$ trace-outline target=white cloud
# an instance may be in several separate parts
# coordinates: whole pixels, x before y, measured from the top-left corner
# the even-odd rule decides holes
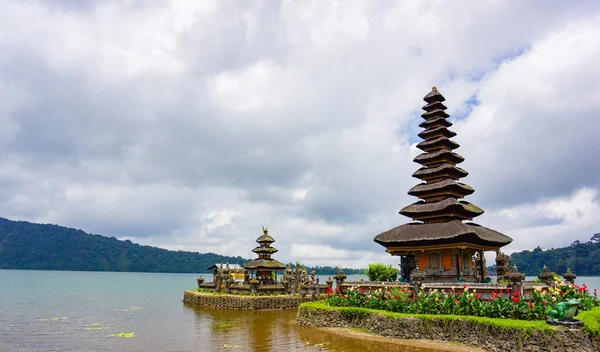
[[[600,128],[600,69],[595,61],[600,54],[600,3],[593,1],[570,4],[558,2],[393,2],[189,1],[155,4],[131,2],[94,3],[73,10],[68,4],[6,1],[0,9],[0,201],[0,217],[49,222],[173,249],[208,251],[250,257],[262,224],[269,227],[277,241],[277,259],[286,262],[301,258],[311,264],[363,267],[370,261],[398,263],[371,239],[380,232],[409,221],[397,211],[415,200],[405,193],[419,181],[410,176],[419,166],[413,162],[422,98],[434,84],[446,96],[464,163],[470,174],[464,181],[477,190],[468,200],[488,211],[476,221],[510,235],[516,240],[507,250],[563,245],[592,236],[600,189],[597,132]]]

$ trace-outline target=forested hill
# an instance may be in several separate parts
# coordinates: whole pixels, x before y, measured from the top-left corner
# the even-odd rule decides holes
[[[206,269],[216,263],[245,264],[249,259],[219,255],[212,253],[202,253],[169,250],[136,244],[128,240],[120,241],[115,238],[89,234],[80,230],[47,224],[38,224],[21,221],[13,221],[0,217],[0,269],[70,270],[77,271],[109,271],[183,273],[205,273]],[[337,272],[337,267],[306,267],[310,271],[315,270],[317,275],[332,275]],[[362,274],[364,270],[344,269],[345,274]]]
[[[249,260],[239,257],[223,256],[211,253],[200,254],[195,252],[171,251],[164,249],[136,244],[128,240],[120,241],[115,238],[89,234],[80,230],[54,225],[38,224],[21,221],[13,221],[0,217],[0,269],[74,270],[79,271],[121,271],[144,272],[194,273],[205,272],[207,268],[215,263],[236,263],[242,265]]]
[[[569,267],[577,276],[600,276],[600,233],[593,236],[589,242],[585,242],[576,241],[568,247],[546,250],[542,250],[539,246],[532,251],[525,251],[514,253],[510,255],[511,265],[517,265],[519,271],[531,276],[537,276],[545,264],[550,271],[563,275]]]

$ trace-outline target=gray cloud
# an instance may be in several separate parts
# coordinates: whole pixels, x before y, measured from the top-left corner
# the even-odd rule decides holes
[[[371,240],[376,234],[408,221],[397,210],[416,200],[405,193],[419,181],[410,176],[419,166],[411,161],[423,95],[435,84],[447,98],[450,113],[459,118],[454,127],[469,176],[464,180],[477,190],[469,199],[487,211],[478,221],[515,237],[514,249],[535,247],[532,234],[546,235],[547,247],[564,243],[558,233],[571,240],[589,238],[592,227],[588,214],[598,206],[598,162],[595,154],[600,146],[595,134],[600,125],[598,101],[600,73],[595,62],[600,50],[600,4],[591,0],[574,5],[561,2],[515,4],[330,2],[214,2],[180,3],[60,2],[48,4],[7,1],[0,14],[0,216],[54,223],[165,247],[248,256],[262,225],[268,225],[276,236],[280,259],[287,261],[329,245],[342,261],[392,260]],[[563,201],[578,209],[577,216],[560,208]]]

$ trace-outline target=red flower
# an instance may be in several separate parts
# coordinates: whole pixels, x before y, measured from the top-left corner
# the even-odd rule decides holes
[[[513,296],[512,300],[514,301],[512,302],[518,303],[520,300],[521,299],[517,296]]]
[[[479,295],[477,294],[475,294],[475,299],[478,300],[479,300]]]
[[[468,287],[465,285],[463,285],[463,289],[466,289]]]
[[[596,297],[597,293],[597,289],[594,289],[594,294]]]
[[[534,304],[531,302],[529,302],[529,307],[532,308],[533,308]]]
[[[459,304],[459,300],[457,299],[455,300],[456,304]]]
[[[563,290],[561,293],[561,296],[564,296],[565,294],[565,293]]]
[[[544,300],[542,300],[542,304],[545,305],[548,303]]]

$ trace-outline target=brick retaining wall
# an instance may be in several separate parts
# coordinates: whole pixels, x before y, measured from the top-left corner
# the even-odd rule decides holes
[[[253,309],[257,310],[270,309],[290,309],[297,308],[301,303],[314,301],[323,298],[308,296],[303,297],[287,295],[277,296],[248,296],[221,294],[223,295],[201,293],[196,291],[186,290],[184,293],[184,302],[197,306],[221,308],[234,309]]]

